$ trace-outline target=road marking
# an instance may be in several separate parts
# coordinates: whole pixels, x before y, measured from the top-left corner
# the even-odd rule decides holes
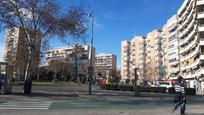
[[[15,102],[5,102],[0,104],[0,110],[7,109],[22,109],[22,110],[26,109],[30,109],[33,110],[31,109],[40,110],[44,109],[45,110],[49,109],[52,103],[53,102],[19,102],[13,101]]]

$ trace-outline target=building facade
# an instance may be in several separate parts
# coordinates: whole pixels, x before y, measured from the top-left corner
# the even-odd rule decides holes
[[[181,7],[180,8],[177,13],[178,23],[179,52],[180,62],[180,75],[181,75],[186,79],[188,88],[189,87],[197,87],[198,92],[203,92],[204,83],[203,81],[204,69],[203,71],[204,63],[203,53],[204,51],[204,44],[203,40],[204,36],[204,0],[185,0]]]
[[[138,68],[139,72],[139,79],[141,80],[145,80],[146,78],[146,57],[146,42],[145,40],[146,38],[142,36],[136,36],[130,41],[122,41],[121,46],[121,61],[122,59],[121,66],[121,79],[124,82],[128,80],[131,84],[133,80],[134,82],[135,76],[135,68]]]
[[[48,51],[47,50],[46,57],[46,65],[48,65],[49,66],[52,62],[61,60],[62,61],[68,65],[67,69],[66,70],[71,76],[78,76],[78,75],[76,75],[76,65],[79,76],[82,76],[88,77],[88,68],[90,65],[90,60],[89,56],[90,52],[90,46],[88,45],[82,45],[80,48],[80,52],[78,53],[76,58],[75,57],[73,54],[74,50],[74,47],[60,48],[55,48]],[[95,71],[95,52],[95,48],[92,48],[92,66],[94,71]],[[95,72],[94,73],[93,71],[94,75],[95,75]],[[77,58],[77,61],[76,59]]]
[[[116,55],[112,54],[107,54],[103,53],[105,54],[97,54],[95,57],[96,74],[96,75],[98,79],[106,79],[108,83],[111,80],[115,79],[117,77],[116,74],[117,67],[116,66],[116,61],[117,63],[116,59],[117,61]]]
[[[14,70],[14,71],[13,75],[15,79],[22,80],[24,79],[25,71],[27,65],[28,59],[28,48],[26,44],[25,34],[21,28],[13,27],[14,28],[6,29],[5,33],[4,48],[4,58],[3,56],[4,61],[8,63],[13,66]],[[32,64],[34,70],[37,70],[38,66],[40,62],[40,42],[36,42],[35,45],[34,53],[34,57],[32,60],[33,63]],[[37,39],[40,39],[41,33],[37,33]]]
[[[125,81],[126,80],[130,79],[130,68],[129,70],[130,66],[130,47],[131,43],[128,41],[122,41],[121,44],[121,80]]]
[[[147,56],[146,54],[147,75],[148,76],[147,80],[153,81],[163,79],[164,75],[161,71],[163,61],[162,63],[163,56],[162,58],[163,53],[162,48],[162,30],[155,30],[147,34],[146,41],[146,52]]]
[[[138,68],[139,75],[139,79],[142,80],[146,79],[146,62],[145,64],[146,58],[145,59],[146,55],[146,44],[145,40],[146,38],[142,36],[137,36],[133,38],[130,43],[131,43],[130,48],[130,79],[133,80],[135,79],[135,68]]]
[[[163,27],[162,32],[162,37],[161,44],[162,52],[161,50],[162,54],[162,66],[160,68],[160,72],[163,76],[162,80],[163,79],[168,79],[168,36],[169,34],[167,25],[166,23]]]
[[[168,71],[167,78],[170,79],[176,79],[179,74],[180,69],[178,68],[180,68],[179,59],[179,48],[178,39],[178,35],[177,26],[178,28],[177,19],[177,15],[175,15],[173,16],[167,21],[167,23],[168,37],[167,35],[168,43],[167,52],[168,58],[167,56],[168,60],[167,59],[168,63],[168,67],[167,69]]]

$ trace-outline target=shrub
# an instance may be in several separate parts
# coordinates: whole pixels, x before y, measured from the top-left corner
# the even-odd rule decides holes
[[[174,87],[171,87],[167,89],[166,87],[147,87],[143,86],[143,87],[138,86],[139,91],[141,92],[145,92],[158,93],[164,93],[175,94],[175,90]],[[100,88],[108,90],[113,90],[128,91],[134,91],[134,86],[132,85],[125,85],[109,84],[102,84],[101,83]],[[193,88],[185,88],[185,91],[187,95],[194,95],[196,94],[196,90]]]
[[[109,90],[113,90],[128,91],[134,91],[134,86],[132,85],[124,85],[110,84],[102,84],[99,86],[103,89]],[[166,93],[166,90],[168,90],[164,87],[138,87],[139,91],[141,92],[145,92],[160,93]]]
[[[186,95],[195,95],[196,93],[196,92],[195,88],[185,88],[185,91]],[[177,93],[175,91],[175,89],[176,88],[172,87],[168,89],[168,93],[173,94]]]

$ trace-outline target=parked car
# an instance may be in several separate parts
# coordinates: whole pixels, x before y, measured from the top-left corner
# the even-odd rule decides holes
[[[175,83],[173,82],[161,81],[159,83],[159,87],[164,87],[168,88],[176,86],[175,85]]]

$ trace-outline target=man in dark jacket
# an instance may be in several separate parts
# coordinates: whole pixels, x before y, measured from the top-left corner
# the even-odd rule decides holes
[[[174,99],[175,105],[174,109],[172,110],[175,111],[180,105],[180,113],[181,115],[185,115],[185,109],[186,101],[185,88],[184,81],[183,77],[179,76],[176,82],[175,86],[175,90],[176,94]]]

